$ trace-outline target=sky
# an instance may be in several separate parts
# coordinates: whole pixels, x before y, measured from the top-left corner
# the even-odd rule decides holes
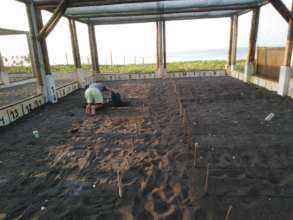
[[[139,24],[107,25],[96,26],[96,33],[100,63],[109,63],[110,59],[110,53],[112,53],[114,63],[123,63],[125,58],[127,63],[133,63],[135,58],[137,63],[142,62],[142,58],[144,57],[145,62],[155,62],[156,46],[156,34],[155,23],[143,23]],[[221,18],[217,19],[209,19],[178,21],[168,21],[166,24],[166,36],[167,54],[181,53],[185,51],[228,48],[230,20],[229,18]],[[267,5],[261,9],[261,13],[257,46],[265,46],[272,47],[285,45],[288,25],[285,21],[271,5]],[[50,60],[51,64],[66,63],[73,63],[68,21],[66,18],[62,18],[47,39]],[[28,31],[28,24],[25,5],[14,0],[0,0],[0,27],[23,30]],[[0,52],[6,57],[28,55],[27,42],[25,36],[0,36]],[[77,23],[78,38],[82,62],[87,64],[90,54],[87,27],[85,24]],[[240,16],[239,21],[238,47],[247,47],[251,22],[251,13]],[[52,15],[48,12],[43,12],[44,24]],[[289,9],[290,8],[291,0],[283,0]]]

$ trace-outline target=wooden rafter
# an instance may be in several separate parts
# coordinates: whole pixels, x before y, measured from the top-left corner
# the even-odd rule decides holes
[[[67,0],[62,0],[59,4],[57,8],[55,10],[52,16],[47,23],[41,30],[38,36],[39,39],[46,38],[51,32],[57,24],[58,22],[64,14],[64,13],[66,9]]]
[[[270,2],[283,18],[288,22],[289,22],[290,18],[293,19],[293,15],[290,11],[282,1],[283,0],[269,0]]]
[[[15,30],[3,28],[0,28],[0,35],[17,35],[22,34],[26,34],[29,33],[25,31]]]

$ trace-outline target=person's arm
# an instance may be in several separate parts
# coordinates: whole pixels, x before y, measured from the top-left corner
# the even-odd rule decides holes
[[[115,90],[107,86],[105,86],[106,91],[114,92],[115,94]]]

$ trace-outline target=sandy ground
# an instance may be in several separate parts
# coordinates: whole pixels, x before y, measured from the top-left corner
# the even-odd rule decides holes
[[[48,105],[10,126],[0,131],[0,219],[97,219],[178,220],[216,220],[221,219],[238,220],[293,220],[293,177],[292,173],[293,157],[293,113],[293,101],[288,98],[282,98],[266,90],[226,77],[209,78],[112,82],[108,84],[126,94],[131,103],[128,107],[107,108],[94,117],[84,117],[82,106],[83,100],[83,91],[78,91],[63,99],[57,105]],[[276,115],[270,122],[263,119],[272,111]],[[38,140],[33,138],[32,131],[38,129],[41,136]]]

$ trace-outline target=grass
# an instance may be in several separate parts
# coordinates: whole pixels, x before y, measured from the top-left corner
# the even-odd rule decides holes
[[[243,60],[238,60],[236,64],[236,70],[240,72],[244,72],[244,70],[245,62],[247,61]]]
[[[181,72],[188,72],[204,70],[220,70],[225,69],[226,61],[222,60],[214,60],[210,61],[194,61],[178,62],[168,63],[168,73]],[[156,68],[156,64],[129,64],[127,65],[101,65],[100,68],[102,73],[132,73],[130,74],[139,73],[151,73],[155,72]],[[50,70],[54,73],[73,73],[75,68],[74,69],[74,65],[52,65]],[[33,72],[31,67],[16,66],[18,67],[5,67],[5,71],[10,74],[25,73],[29,74]],[[243,71],[245,62],[244,60],[238,60],[236,68],[238,71]],[[91,65],[83,65],[82,68],[87,71],[91,70]]]

